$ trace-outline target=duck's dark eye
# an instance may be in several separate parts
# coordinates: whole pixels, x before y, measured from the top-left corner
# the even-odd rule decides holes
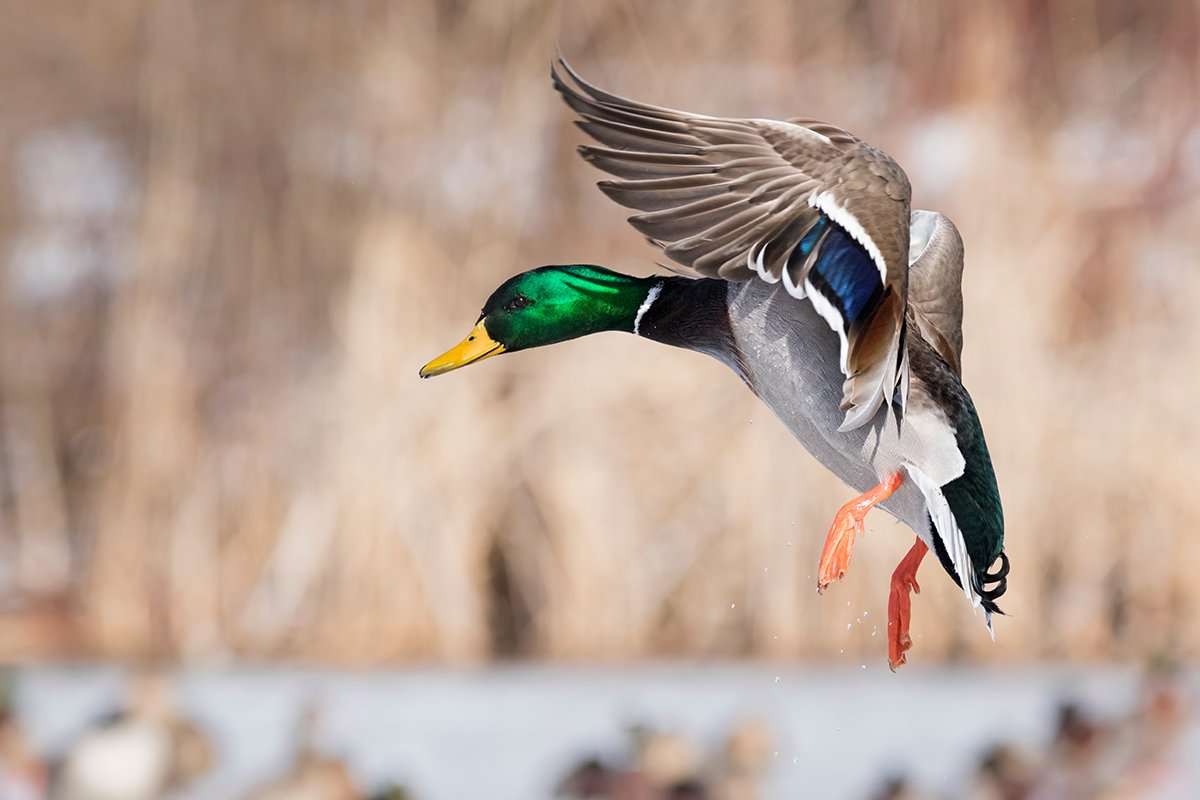
[[[513,311],[525,308],[532,305],[533,301],[523,295],[518,294],[506,304],[505,309],[509,311]]]

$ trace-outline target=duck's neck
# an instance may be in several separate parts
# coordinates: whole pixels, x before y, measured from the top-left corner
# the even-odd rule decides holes
[[[666,344],[706,353],[731,364],[734,357],[733,342],[727,303],[728,282],[715,279],[692,279],[672,276],[656,279],[640,308],[635,331],[638,335]]]

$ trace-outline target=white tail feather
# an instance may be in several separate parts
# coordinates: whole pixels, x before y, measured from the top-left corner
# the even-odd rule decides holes
[[[922,471],[910,463],[905,463],[906,470],[925,498],[934,529],[931,533],[939,538],[948,554],[964,593],[973,608],[980,608],[983,602],[976,588],[974,580],[975,571],[960,528],[940,487]],[[986,614],[986,623],[991,630],[990,614]]]

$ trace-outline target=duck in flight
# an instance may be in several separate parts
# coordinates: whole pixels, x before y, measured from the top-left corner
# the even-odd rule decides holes
[[[911,209],[909,180],[892,158],[836,126],[806,119],[777,120],[724,118],[678,111],[625,99],[590,85],[560,59],[552,71],[552,84],[579,118],[576,124],[599,144],[579,147],[582,158],[615,178],[597,184],[614,201],[638,212],[628,221],[691,275],[635,277],[587,264],[545,266],[513,276],[493,292],[466,340],[420,369],[427,378],[491,357],[605,331],[620,331],[713,356],[733,370],[818,461],[860,494],[837,510],[818,561],[818,592],[844,576],[867,513],[877,505],[914,530],[916,539],[891,576],[888,610],[888,660],[893,670],[904,663],[910,646],[911,592],[919,592],[916,573],[929,548],[972,606],[982,608],[989,633],[1010,566],[1003,548],[1003,517],[998,487],[979,418],[961,379],[963,245],[957,229],[942,213]]]

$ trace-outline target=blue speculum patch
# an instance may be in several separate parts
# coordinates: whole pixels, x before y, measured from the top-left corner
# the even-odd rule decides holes
[[[837,306],[848,328],[870,312],[883,288],[878,268],[863,246],[856,241],[843,229],[823,216],[797,248],[805,255],[810,252],[821,232],[828,228],[818,259],[813,266],[810,281]]]
[[[815,224],[803,238],[799,244],[799,252],[802,257],[808,256],[819,239],[821,234],[828,225],[828,218],[822,215]]]

